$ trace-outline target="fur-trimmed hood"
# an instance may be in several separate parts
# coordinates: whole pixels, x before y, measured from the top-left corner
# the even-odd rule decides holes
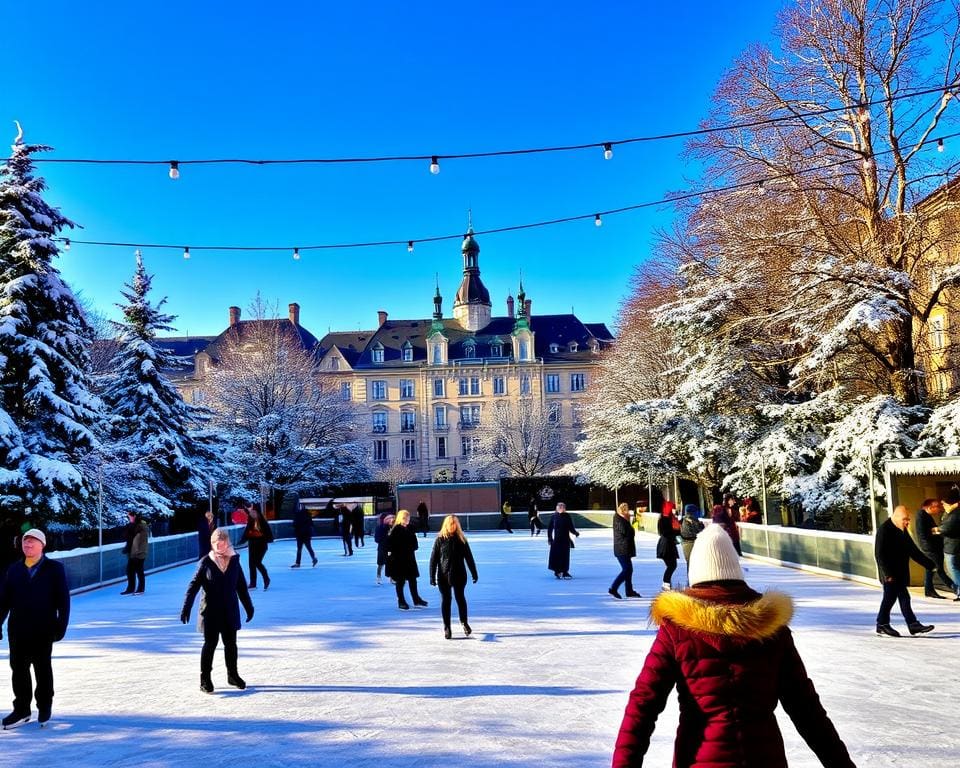
[[[771,637],[788,625],[793,613],[793,603],[790,597],[783,593],[769,590],[752,601],[734,603],[703,599],[684,592],[665,591],[654,600],[651,607],[651,620],[658,626],[666,620],[687,630],[748,640],[763,640]]]

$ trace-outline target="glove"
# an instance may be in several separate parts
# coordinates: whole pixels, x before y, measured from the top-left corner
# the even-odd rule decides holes
[[[430,583],[430,585],[436,587],[437,585],[437,584],[436,580],[431,580]]]
[[[578,538],[580,537],[580,533],[578,532],[574,535]]]
[[[478,579],[479,578],[475,577],[472,579],[472,583],[475,584],[477,583]]]
[[[247,612],[246,623],[248,623],[251,621],[254,616],[254,609],[252,608]]]
[[[182,624],[188,624],[189,622],[189,614],[185,611],[183,611],[180,616],[180,620]]]

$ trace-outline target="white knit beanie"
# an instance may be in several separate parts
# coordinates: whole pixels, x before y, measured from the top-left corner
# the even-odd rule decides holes
[[[744,575],[740,565],[738,556],[730,536],[719,524],[709,524],[697,537],[690,555],[688,570],[688,579],[691,586],[704,582],[723,580],[744,580]]]

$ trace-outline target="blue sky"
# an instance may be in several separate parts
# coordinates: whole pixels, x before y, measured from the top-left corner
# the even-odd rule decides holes
[[[222,157],[284,158],[453,153],[606,141],[694,128],[706,114],[715,84],[737,55],[750,44],[769,40],[781,2],[585,3],[300,3],[196,2],[78,4],[58,1],[35,5],[30,23],[8,28],[4,41],[7,70],[0,105],[12,140],[14,118],[23,123],[27,141],[52,145],[57,157],[160,159]],[[72,232],[73,239],[225,245],[288,245],[419,238],[464,232],[469,208],[477,230],[581,214],[660,199],[696,175],[682,160],[682,141],[620,146],[610,162],[597,151],[445,162],[435,177],[424,163],[283,167],[186,166],[178,182],[168,179],[165,167],[37,166],[50,185],[49,199],[84,229]],[[457,241],[417,246],[415,251],[392,247],[305,253],[298,263],[288,254],[196,253],[186,262],[179,252],[143,249],[157,298],[166,296],[180,333],[214,334],[226,326],[228,305],[247,306],[258,290],[271,303],[300,302],[302,324],[315,333],[375,327],[378,308],[396,318],[429,317],[437,274],[447,316],[463,269]],[[589,221],[479,238],[482,277],[500,315],[521,274],[536,314],[576,311],[583,320],[613,323],[631,275],[650,253],[657,228],[670,224],[672,212],[665,208],[607,217],[599,230]],[[65,279],[95,306],[110,313],[134,267],[132,250],[76,245],[59,260]]]

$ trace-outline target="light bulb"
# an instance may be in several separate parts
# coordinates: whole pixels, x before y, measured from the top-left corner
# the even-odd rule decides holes
[[[66,251],[70,251],[71,247],[71,242],[69,238],[66,238],[64,242],[64,250]]]
[[[300,255],[299,248],[295,246],[293,253],[293,259],[296,260],[300,260]]]
[[[596,227],[601,227],[602,225],[602,221],[601,216],[598,212],[598,214],[595,214],[595,218],[594,222]]]
[[[435,175],[439,173],[440,169],[439,163],[438,156],[432,156],[430,167],[430,172]]]
[[[942,153],[943,151],[944,153],[944,141],[941,137],[941,139],[938,139],[937,146],[937,151]]]
[[[605,160],[610,160],[613,156],[613,151],[611,143],[604,143],[603,148],[604,152],[603,155]]]
[[[184,259],[190,259],[190,251],[189,247],[185,247],[184,249],[183,256]]]
[[[179,170],[179,165],[178,161],[170,161],[169,178],[174,180],[178,179],[180,175]]]
[[[414,245],[413,241],[408,241],[407,248],[407,249],[409,253],[413,253],[414,251]]]

